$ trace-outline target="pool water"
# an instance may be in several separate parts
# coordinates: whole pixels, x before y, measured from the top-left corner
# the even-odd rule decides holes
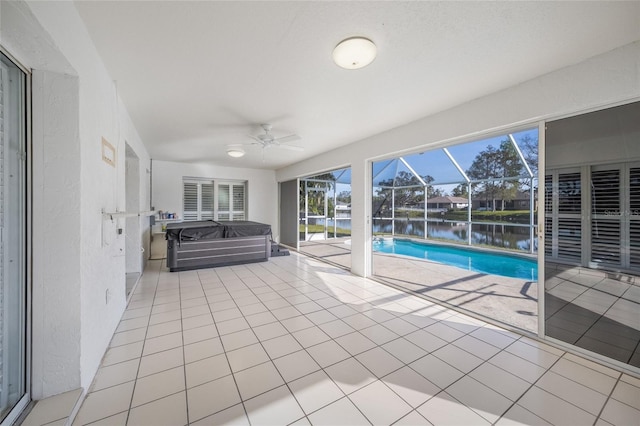
[[[404,255],[428,260],[477,272],[533,281],[537,281],[537,261],[515,255],[505,254],[434,244],[396,239],[374,240],[373,249],[378,252]]]

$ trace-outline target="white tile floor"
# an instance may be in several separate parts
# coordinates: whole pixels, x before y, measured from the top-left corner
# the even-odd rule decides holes
[[[613,280],[607,272],[579,267],[568,267],[547,262],[545,267],[546,271],[545,287],[546,325],[548,334],[555,338],[604,355],[636,367],[640,367],[640,315],[637,310],[640,303],[640,285],[635,276],[627,276],[620,274]]]
[[[136,288],[91,389],[73,425],[201,425],[234,424],[271,425],[302,424],[329,425],[386,425],[473,424],[640,425],[640,383],[639,379],[466,316],[292,252],[262,263],[170,274],[159,261],[151,261]]]

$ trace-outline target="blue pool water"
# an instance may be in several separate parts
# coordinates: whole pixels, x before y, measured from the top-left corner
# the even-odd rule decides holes
[[[513,255],[482,251],[463,248],[396,239],[386,239],[373,242],[373,249],[378,252],[404,255],[437,262],[471,271],[533,281],[537,280],[537,261]]]

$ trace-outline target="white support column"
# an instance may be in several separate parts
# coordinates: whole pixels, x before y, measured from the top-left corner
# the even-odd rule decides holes
[[[427,209],[428,207],[428,198],[427,196],[428,192],[427,190],[428,186],[426,183],[424,186],[424,239],[428,239],[428,221],[427,223],[428,217]]]
[[[371,237],[372,233],[371,216],[372,180],[371,163],[363,160],[362,162],[352,162],[352,219],[351,272],[359,276],[370,276],[372,272]]]
[[[392,222],[392,236],[395,236],[395,188],[396,187],[392,188],[392,200],[391,204],[392,216],[391,214]]]
[[[533,176],[530,180],[530,253],[532,254],[535,252],[534,247],[535,236],[534,229],[534,208],[535,204],[534,185],[534,180]]]
[[[467,244],[470,245],[472,244],[472,225],[471,221],[472,219],[471,212],[472,208],[471,187],[471,183],[467,182],[468,201],[467,216],[467,225],[468,231]]]

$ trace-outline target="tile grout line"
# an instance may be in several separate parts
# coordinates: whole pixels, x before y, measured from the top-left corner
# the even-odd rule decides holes
[[[187,382],[187,372],[186,370],[187,366],[185,349],[184,332],[184,319],[182,310],[182,284],[181,279],[182,277],[180,272],[178,272],[178,288],[180,312],[180,324],[181,332],[182,352],[183,362],[182,364],[184,389],[185,397],[184,395],[185,404],[186,424],[189,425],[190,424],[189,411],[189,402]]]
[[[604,403],[598,413],[595,420],[594,421],[594,426],[601,418],[601,416],[610,400],[613,399],[612,396],[615,391],[622,378],[623,374],[621,371],[615,383],[612,387]]]
[[[213,321],[213,324],[216,328],[226,361],[229,368],[229,371],[232,378],[240,401],[239,404],[241,404],[247,421],[251,424],[251,421],[241,395],[239,387],[230,362],[228,356],[218,325],[218,321],[215,320],[214,312],[212,311],[211,304],[209,301],[209,296],[205,293],[205,297],[207,301],[207,305]],[[233,296],[232,296],[224,282],[224,278],[220,276],[217,271],[213,271],[220,281],[220,283],[227,293],[233,300]],[[232,407],[230,406],[204,417],[205,418],[218,413]],[[202,284],[202,280],[198,274],[200,284],[202,287],[204,293],[204,287]],[[238,405],[236,403],[232,406]]]
[[[151,320],[155,298],[157,294],[159,281],[160,279],[160,275],[159,273],[155,285],[154,295],[151,304],[151,309],[149,313],[149,319],[148,319],[143,342],[142,347],[138,361],[138,367],[136,370],[136,375],[135,375],[133,388],[125,421],[125,424],[128,423],[137,384],[138,379],[138,375],[140,371],[140,367],[142,363],[142,359],[146,342],[146,337],[148,332],[149,324]],[[160,263],[160,270],[162,267],[162,260]],[[141,274],[141,279],[143,274]]]

